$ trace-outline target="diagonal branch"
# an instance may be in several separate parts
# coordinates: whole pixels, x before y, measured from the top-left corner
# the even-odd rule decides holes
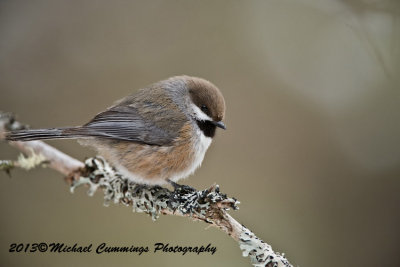
[[[249,256],[253,265],[257,267],[265,266],[272,267],[288,267],[292,266],[283,255],[273,251],[271,246],[256,237],[252,232],[237,221],[226,212],[230,209],[238,209],[239,201],[219,192],[219,185],[214,185],[207,189],[199,191],[189,186],[177,186],[174,191],[158,186],[149,186],[134,183],[126,179],[120,174],[101,157],[89,158],[83,163],[67,155],[42,141],[31,141],[27,142],[10,142],[8,143],[28,155],[34,163],[28,164],[29,168],[35,165],[40,165],[46,160],[50,167],[66,176],[71,185],[71,193],[80,185],[85,184],[89,185],[89,194],[93,195],[99,188],[103,190],[106,205],[111,202],[118,203],[133,207],[134,211],[148,213],[155,221],[160,214],[169,215],[178,215],[205,222],[222,230],[238,242],[244,256]],[[6,131],[22,129],[26,127],[17,122],[11,114],[0,112],[0,140],[4,140]],[[14,167],[27,168],[18,160],[17,162],[9,161],[0,161],[0,169],[8,171]]]

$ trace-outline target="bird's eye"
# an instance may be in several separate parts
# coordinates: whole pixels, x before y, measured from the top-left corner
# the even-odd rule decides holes
[[[207,114],[208,112],[208,107],[206,105],[202,105],[201,108],[202,111]]]

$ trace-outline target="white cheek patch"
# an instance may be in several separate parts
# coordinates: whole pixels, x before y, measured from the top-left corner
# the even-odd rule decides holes
[[[212,121],[212,119],[206,114],[197,106],[194,104],[192,104],[192,108],[194,112],[194,115],[197,120],[204,121]]]

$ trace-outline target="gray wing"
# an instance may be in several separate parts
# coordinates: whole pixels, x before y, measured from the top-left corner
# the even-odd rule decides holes
[[[88,123],[83,126],[76,129],[76,133],[88,136],[119,140],[128,141],[152,145],[168,145],[176,138],[178,133],[169,131],[157,125],[151,120],[143,118],[135,107],[124,105],[122,106],[115,106],[97,115]],[[164,118],[168,121],[168,116]]]

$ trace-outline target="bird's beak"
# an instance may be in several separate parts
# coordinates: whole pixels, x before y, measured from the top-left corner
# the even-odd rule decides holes
[[[215,122],[217,121],[212,121],[212,125],[213,124],[218,127],[222,129],[226,130],[226,128],[225,124],[221,121]]]

